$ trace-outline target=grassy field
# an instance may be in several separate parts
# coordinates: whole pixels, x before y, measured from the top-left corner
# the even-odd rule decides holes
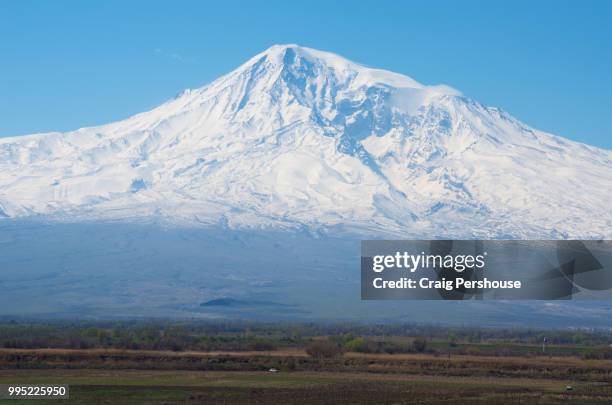
[[[324,404],[328,403],[409,404],[612,404],[612,360],[586,360],[576,357],[500,357],[467,355],[447,357],[427,354],[399,354],[393,355],[348,353],[336,359],[314,360],[299,350],[264,352],[163,352],[95,349],[90,350],[39,349],[31,350],[1,349],[0,354],[0,383],[43,384],[70,384],[71,400],[64,403],[101,404],[163,403],[264,404]],[[279,373],[268,373],[268,367],[279,367]],[[568,385],[574,386],[574,391],[565,391]],[[29,402],[5,401],[12,404]]]
[[[0,383],[22,382],[46,384],[62,382],[71,386],[71,403],[123,403],[128,404],[137,402],[160,403],[181,403],[186,402],[203,403],[276,403],[280,404],[305,403],[370,403],[374,404],[389,403],[456,404],[480,403],[513,404],[577,404],[612,403],[612,387],[587,383],[575,384],[575,392],[565,392],[565,386],[574,382],[553,380],[484,378],[429,376],[406,376],[399,374],[348,373],[332,372],[294,372],[288,373],[244,372],[98,370],[5,370],[0,373]]]

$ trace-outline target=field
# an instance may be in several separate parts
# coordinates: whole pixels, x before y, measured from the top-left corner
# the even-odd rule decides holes
[[[71,384],[71,400],[65,403],[99,404],[164,403],[261,404],[322,404],[326,403],[415,404],[604,404],[612,403],[612,360],[587,360],[574,356],[508,356],[409,354],[383,354],[347,353],[332,359],[315,359],[299,349],[278,350],[266,352],[187,352],[99,349],[76,350],[64,349],[0,349],[0,383],[43,384]],[[281,371],[274,373],[267,371],[274,367]],[[28,402],[6,401],[11,404]]]

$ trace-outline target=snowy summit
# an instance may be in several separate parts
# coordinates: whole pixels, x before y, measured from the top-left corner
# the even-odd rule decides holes
[[[361,235],[391,235],[407,237],[586,238],[612,238],[612,152],[571,141],[533,129],[497,108],[486,107],[447,86],[427,86],[401,74],[363,66],[333,54],[294,45],[276,45],[257,55],[232,72],[199,89],[190,90],[154,109],[115,123],[63,133],[49,133],[0,139],[0,218],[34,217],[52,221],[145,220],[153,218],[178,225],[247,228],[308,229],[317,232],[351,232]]]

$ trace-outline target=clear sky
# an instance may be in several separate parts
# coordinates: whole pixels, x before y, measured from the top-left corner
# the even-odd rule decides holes
[[[501,107],[531,126],[589,144],[612,149],[612,1],[469,1],[465,0],[429,1],[240,1],[53,1],[1,0],[0,11],[0,136],[58,130],[62,131],[114,121],[152,108],[186,88],[198,87],[230,71],[255,54],[276,43],[293,43],[337,53],[357,62],[406,74],[425,84],[446,84],[487,105]]]

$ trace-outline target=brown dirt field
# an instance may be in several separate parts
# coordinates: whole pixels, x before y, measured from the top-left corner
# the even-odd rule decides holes
[[[598,360],[587,360],[574,356],[495,356],[473,355],[453,355],[449,357],[445,355],[419,354],[374,354],[349,352],[342,355],[342,358],[376,361],[384,363],[390,361],[409,361],[418,362],[429,361],[451,363],[489,363],[515,365],[519,364],[528,366],[545,364],[551,366],[586,366],[591,365],[598,368],[612,368],[612,359]],[[90,356],[143,356],[181,358],[237,357],[286,357],[309,358],[308,354],[302,349],[289,349],[270,351],[213,351],[207,352],[185,351],[180,352],[168,351],[139,350],[103,349],[12,349],[0,348],[0,356],[11,354],[34,355]]]

